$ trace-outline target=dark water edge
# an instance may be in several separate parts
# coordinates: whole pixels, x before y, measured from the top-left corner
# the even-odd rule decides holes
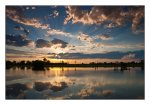
[[[45,71],[35,71],[31,69],[27,68],[22,69],[18,68],[12,68],[6,71],[6,99],[144,99],[144,71],[139,68],[132,68],[129,70],[125,70],[123,71],[119,70],[115,70],[112,68],[96,68],[98,69],[92,68],[50,68]]]

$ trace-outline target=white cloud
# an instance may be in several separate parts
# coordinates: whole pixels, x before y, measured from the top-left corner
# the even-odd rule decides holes
[[[46,36],[57,35],[70,36],[71,36],[71,34],[60,30],[52,29],[48,29],[47,32]]]
[[[59,12],[56,10],[54,10],[52,14],[49,15],[53,17],[54,17],[54,18],[58,16],[59,16]]]
[[[130,54],[124,56],[120,59],[126,60],[135,59],[135,54],[130,53]]]

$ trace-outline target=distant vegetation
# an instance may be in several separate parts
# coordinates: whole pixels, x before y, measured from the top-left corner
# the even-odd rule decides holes
[[[133,62],[135,61],[129,62],[108,62],[110,63],[104,62],[103,63],[97,62],[99,63],[92,62],[88,64],[80,63],[82,64],[72,64],[66,63],[63,61],[59,63],[53,63],[48,60],[45,57],[43,60],[27,61],[22,61],[18,62],[14,61],[6,61],[6,69],[8,69],[12,67],[23,67],[21,68],[28,67],[32,67],[33,70],[42,70],[46,67],[123,67],[121,66],[126,67],[140,67],[144,68],[144,60],[142,60],[139,62]]]

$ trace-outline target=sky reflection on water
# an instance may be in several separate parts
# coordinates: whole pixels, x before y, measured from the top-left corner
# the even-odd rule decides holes
[[[133,68],[129,71],[123,71],[125,72],[118,71],[114,71],[113,68],[99,68],[96,70],[93,68],[48,68],[48,70],[44,71],[33,71],[30,69],[25,68],[25,70],[22,70],[18,68],[13,68],[11,69],[6,71],[6,85],[11,87],[13,83],[14,84],[18,83],[23,84],[25,84],[26,90],[20,92],[18,96],[10,95],[5,98],[8,99],[16,98],[35,99],[136,99],[140,98],[144,99],[144,72],[139,69],[141,68]],[[35,87],[35,83],[39,83],[37,86],[39,87]],[[39,89],[40,87],[41,91],[37,90],[37,88]]]

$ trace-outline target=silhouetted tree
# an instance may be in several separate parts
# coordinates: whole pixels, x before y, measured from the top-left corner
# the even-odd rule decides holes
[[[11,61],[6,61],[6,69],[9,69],[13,66]]]
[[[26,61],[26,65],[29,66],[31,66],[32,62],[30,61]]]
[[[34,70],[44,70],[44,62],[39,60],[35,60],[37,61],[33,61],[32,64],[33,67],[31,68]]]
[[[11,62],[14,64],[12,65],[16,65],[17,62],[15,61]]]
[[[43,61],[46,62],[48,60],[45,58],[43,58]]]
[[[25,61],[21,61],[20,64],[21,66],[25,66]]]
[[[19,62],[13,61],[6,61],[6,69],[8,69],[12,67],[31,67],[35,70],[44,70],[44,67],[123,67],[121,68],[126,67],[140,67],[144,68],[144,60],[142,60],[139,62],[131,61],[133,62],[108,62],[110,63],[106,62],[98,62],[100,63],[91,62],[88,64],[80,63],[82,64],[76,64],[76,61],[75,64],[73,64],[65,63],[62,59],[62,61],[59,62],[61,63],[52,63],[48,60],[45,58],[43,58],[43,60],[27,61],[24,60]]]

